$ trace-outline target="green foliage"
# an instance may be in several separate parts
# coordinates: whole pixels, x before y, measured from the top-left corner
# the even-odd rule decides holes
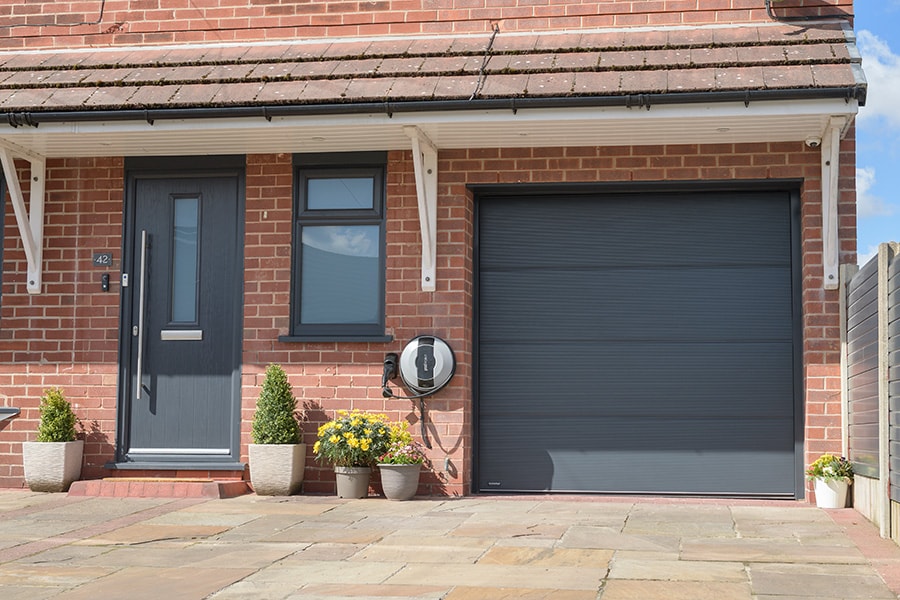
[[[301,436],[301,429],[295,414],[297,410],[297,401],[292,392],[291,386],[283,369],[279,365],[271,364],[267,367],[265,377],[258,400],[252,424],[251,436],[255,444],[296,444],[300,442]]]
[[[41,399],[40,408],[40,420],[38,431],[37,442],[68,442],[76,440],[76,425],[79,421],[72,409],[71,405],[64,397],[62,390],[58,388],[51,388],[46,390]]]
[[[806,475],[810,479],[839,480],[852,478],[853,474],[853,469],[851,464],[846,458],[837,456],[830,454],[824,454],[811,464],[806,471]]]
[[[313,448],[317,460],[331,462],[336,466],[348,467],[353,466],[359,467],[370,466],[376,463],[377,459],[388,450],[391,442],[391,426],[388,422],[386,415],[369,413],[356,410],[352,411],[339,410],[335,419],[324,424],[318,430],[318,439]]]

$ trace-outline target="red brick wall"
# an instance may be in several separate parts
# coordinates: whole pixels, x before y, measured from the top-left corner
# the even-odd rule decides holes
[[[36,436],[39,397],[47,387],[62,387],[84,425],[86,435],[84,476],[93,478],[103,474],[102,465],[114,455],[119,299],[118,277],[121,257],[122,177],[123,159],[69,159],[48,161],[45,209],[43,286],[41,295],[29,295],[26,290],[26,260],[8,196],[5,202],[3,277],[0,319],[0,405],[18,407],[23,411],[17,418],[0,423],[0,487],[22,487],[21,442]],[[92,268],[92,254],[101,251],[114,253],[113,268],[107,270]],[[100,275],[107,271],[111,276],[111,292],[101,292]],[[24,194],[28,195],[27,162],[19,164]]]
[[[369,36],[423,34],[458,34],[488,32],[498,23],[502,31],[532,31],[561,29],[755,22],[768,22],[763,0],[383,0],[361,1],[335,0],[106,0],[83,0],[76,2],[53,0],[0,0],[0,48],[159,44],[191,42],[219,42],[335,36]],[[852,13],[852,0],[786,0],[777,4],[777,13],[785,16]]]
[[[452,384],[429,402],[433,469],[423,479],[422,493],[468,494],[472,461],[471,387],[472,383],[473,202],[466,183],[502,183],[802,178],[803,303],[807,462],[825,450],[840,451],[838,291],[823,291],[821,265],[820,153],[797,143],[574,148],[444,150],[439,155],[438,268],[436,293],[420,292],[418,219],[413,171],[409,152],[388,153],[386,324],[394,343],[281,343],[276,338],[288,332],[292,207],[290,154],[251,155],[247,160],[243,371],[242,454],[245,461],[250,422],[266,364],[282,363],[306,414],[305,442],[314,443],[316,428],[340,407],[386,412],[391,419],[417,420],[411,401],[382,398],[380,387],[381,365],[385,352],[399,351],[407,340],[421,333],[436,333],[451,342],[460,365]],[[103,476],[102,464],[113,458],[122,192],[122,158],[53,160],[48,163],[48,199],[46,207],[44,293],[30,297],[25,290],[25,269],[20,237],[7,203],[2,308],[0,315],[0,405],[19,406],[24,414],[0,425],[0,487],[22,487],[20,442],[35,436],[38,398],[45,387],[62,386],[89,430],[84,477]],[[854,142],[842,143],[840,223],[843,262],[855,262]],[[112,292],[100,292],[99,271],[90,265],[93,251],[112,251],[115,257]],[[305,492],[333,492],[330,468],[308,460]]]

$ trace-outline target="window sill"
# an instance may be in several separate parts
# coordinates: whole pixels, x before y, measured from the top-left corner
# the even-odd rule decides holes
[[[288,343],[317,342],[379,342],[383,343],[392,342],[395,338],[391,335],[286,335],[278,337],[278,341]]]

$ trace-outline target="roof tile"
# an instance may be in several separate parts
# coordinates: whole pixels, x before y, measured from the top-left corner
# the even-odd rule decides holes
[[[441,78],[437,77],[420,77],[416,78],[410,78],[396,79],[388,95],[389,99],[393,101],[405,99],[408,100],[427,100],[434,97],[436,88]]]
[[[813,87],[814,83],[811,69],[809,65],[792,65],[788,66],[770,67],[767,66],[763,67],[763,73],[765,85],[767,89],[808,88]]]
[[[680,71],[674,71],[670,72],[659,70],[652,71],[640,71],[626,72],[622,74],[620,91],[624,93],[665,93],[668,89],[668,81],[671,73],[679,73]]]
[[[573,93],[581,95],[591,94],[598,95],[611,95],[620,93],[621,81],[624,73],[618,72],[580,72],[575,74],[575,78],[573,88]]]
[[[292,81],[288,82],[280,81],[270,81],[262,84],[255,98],[255,101],[267,104],[280,104],[296,102],[301,95],[304,88],[308,82],[302,81]]]
[[[669,73],[668,84],[668,92],[684,92],[707,91],[715,90],[716,86],[716,69],[712,68],[704,68],[702,69],[695,69],[673,70]]]
[[[544,97],[553,96],[567,96],[571,95],[574,84],[574,73],[540,73],[529,75],[527,82],[526,88],[528,96],[540,96]]]
[[[752,90],[765,88],[765,83],[763,67],[743,67],[716,69],[716,85],[718,89],[729,90]]]
[[[187,106],[236,106],[292,103],[337,103],[471,98],[484,69],[480,98],[533,96],[606,95],[749,89],[778,89],[853,86],[857,83],[851,67],[851,50],[841,27],[804,24],[800,26],[788,24],[594,32],[573,31],[550,34],[504,34],[492,34],[376,40],[327,40],[220,46],[149,47],[136,50],[22,53],[0,51],[0,96],[7,110],[140,109],[144,107]]]

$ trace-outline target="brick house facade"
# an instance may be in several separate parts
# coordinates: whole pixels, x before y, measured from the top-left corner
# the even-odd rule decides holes
[[[0,132],[0,146],[15,157],[26,200],[31,177],[46,176],[40,293],[30,293],[22,234],[7,194],[0,324],[0,405],[20,408],[18,417],[0,422],[0,487],[23,487],[21,443],[34,437],[42,389],[62,386],[85,426],[84,479],[123,474],[244,478],[250,423],[266,364],[283,364],[305,413],[304,442],[313,443],[317,426],[339,409],[360,408],[419,424],[412,402],[382,397],[382,360],[418,334],[439,335],[452,345],[459,365],[450,385],[427,403],[432,467],[422,479],[420,494],[463,495],[486,490],[475,474],[488,468],[478,455],[489,386],[479,384],[479,197],[512,186],[530,192],[594,184],[650,185],[715,183],[716,190],[775,183],[798,195],[799,264],[793,265],[801,287],[792,291],[800,332],[793,374],[801,382],[785,422],[796,429],[788,495],[807,497],[801,466],[822,452],[841,449],[838,291],[829,281],[828,262],[854,263],[856,255],[854,112],[865,93],[852,36],[851,1],[789,1],[773,9],[782,22],[772,21],[763,0],[478,2],[256,2],[213,0],[201,3],[160,0],[21,4],[2,0],[0,17],[14,26],[0,37],[1,109],[10,121]],[[187,461],[164,468],[157,462],[127,464],[121,404],[129,401],[127,349],[131,307],[121,282],[134,260],[125,203],[134,156],[243,155],[239,371],[239,443],[228,469]],[[305,155],[384,151],[383,339],[369,341],[295,335],[297,170]],[[422,290],[421,182],[418,186],[409,129],[414,126],[437,146],[437,215],[435,291]],[[407,59],[456,58],[466,64],[434,71],[463,91],[417,94],[422,72],[374,70],[368,60]],[[379,146],[382,130],[369,134],[347,105],[364,105],[359,114],[371,115],[377,86],[395,105],[396,131]],[[598,125],[595,144],[586,143],[582,122],[567,124],[572,112],[594,110],[598,122],[615,109],[633,133],[615,131],[615,118]],[[592,68],[522,66],[514,60],[580,55],[586,51],[599,55]],[[331,493],[334,485],[330,469],[309,459],[303,492]],[[261,67],[322,67],[330,58],[336,57],[327,76],[260,76]],[[496,120],[482,117],[498,104],[460,106],[475,93],[487,103],[518,98],[522,104]],[[300,98],[261,101],[261,88],[281,83],[299,91]],[[554,112],[531,129],[527,100],[537,98],[532,110]],[[271,106],[275,118],[245,117],[240,110]],[[229,86],[256,86],[257,98],[222,92]],[[91,264],[97,251],[114,255],[110,269]],[[298,116],[276,111],[295,105],[322,109]],[[693,118],[709,130],[689,132],[678,119]],[[287,58],[298,41],[317,55]],[[302,97],[338,81],[343,92]],[[213,67],[234,68],[211,89]],[[471,137],[472,147],[461,147],[452,127]],[[615,72],[618,89],[609,90],[600,78]],[[207,109],[202,118],[165,111]],[[93,74],[77,81],[65,78],[66,70]],[[111,274],[111,291],[101,290],[102,273]],[[785,495],[784,489],[759,489],[761,495]],[[830,134],[840,145],[826,158]],[[590,106],[592,97],[620,101]],[[428,110],[452,115],[439,123]],[[161,151],[169,128],[172,151]],[[545,375],[564,388],[561,373]],[[678,493],[725,493],[699,488]],[[701,65],[700,51],[716,53]],[[796,42],[801,16],[805,39]],[[537,81],[551,91],[536,94]]]

